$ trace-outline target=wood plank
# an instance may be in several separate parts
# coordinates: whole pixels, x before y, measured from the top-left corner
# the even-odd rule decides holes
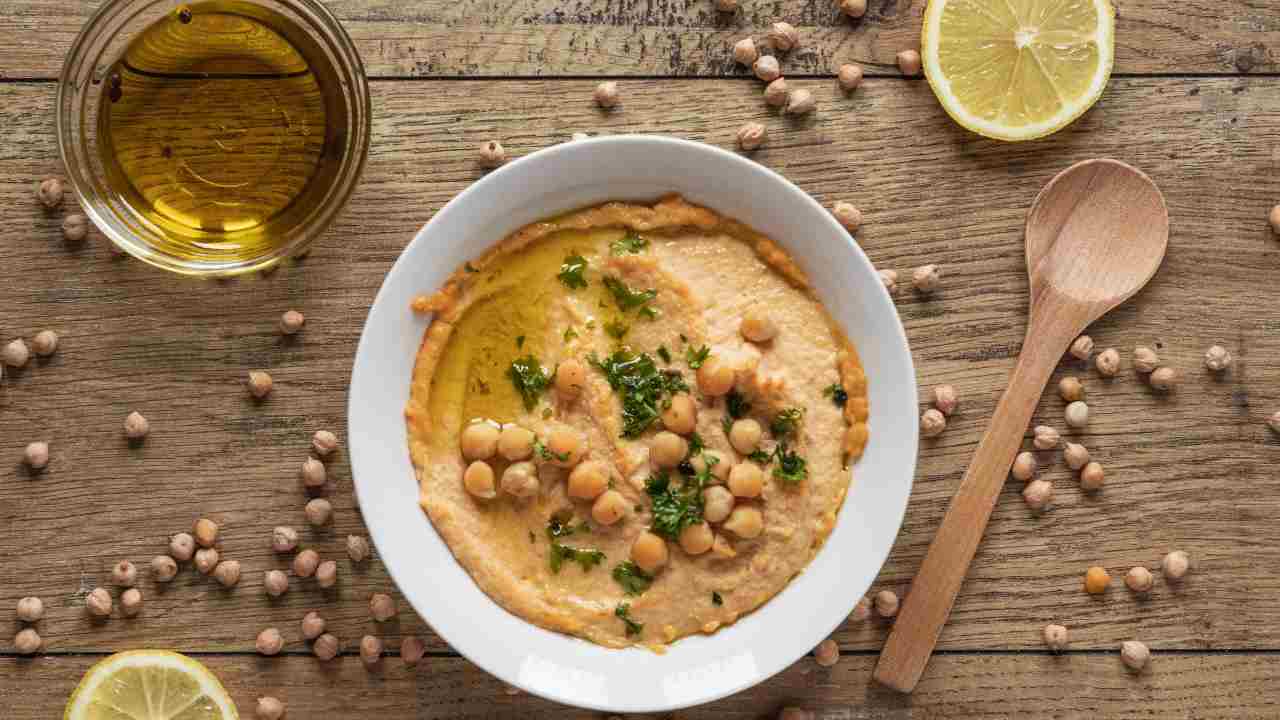
[[[1261,421],[1280,405],[1280,245],[1265,226],[1266,211],[1279,197],[1280,85],[1264,79],[1118,80],[1101,105],[1070,130],[1044,141],[1009,146],[977,139],[950,125],[923,86],[874,79],[850,99],[837,98],[831,83],[810,82],[821,104],[818,117],[798,123],[767,113],[751,83],[625,82],[626,108],[603,117],[589,105],[592,82],[375,82],[376,139],[367,174],[347,214],[307,260],[269,276],[226,283],[191,283],[109,255],[100,238],[73,250],[58,240],[58,220],[35,209],[33,182],[58,170],[48,83],[0,85],[0,120],[9,133],[0,160],[0,340],[53,327],[65,337],[58,355],[0,383],[0,527],[0,609],[29,594],[43,595],[50,609],[43,631],[56,651],[100,651],[161,645],[204,651],[250,650],[260,628],[278,624],[298,650],[296,621],[314,606],[329,616],[339,637],[354,638],[371,630],[364,600],[393,586],[377,561],[357,572],[343,559],[339,587],[328,595],[305,583],[274,603],[260,593],[261,573],[284,564],[267,549],[271,526],[304,523],[296,473],[313,430],[328,426],[344,437],[346,385],[362,320],[384,273],[423,221],[479,175],[473,148],[497,136],[518,156],[566,139],[573,131],[667,132],[728,147],[740,122],[755,118],[770,125],[772,144],[755,156],[825,202],[852,198],[868,217],[859,241],[877,264],[902,270],[930,261],[943,263],[945,288],[929,301],[902,289],[898,306],[913,346],[922,392],[944,380],[959,387],[963,407],[942,438],[925,443],[905,527],[877,585],[905,591],[978,439],[1022,341],[1027,294],[1021,259],[1022,213],[1042,184],[1070,162],[1093,156],[1114,156],[1147,170],[1166,192],[1173,228],[1168,260],[1148,290],[1093,329],[1100,347],[1154,344],[1187,378],[1170,398],[1156,396],[1127,370],[1110,382],[1083,371],[1095,413],[1083,440],[1109,469],[1109,485],[1098,497],[1082,497],[1057,459],[1047,473],[1059,490],[1057,510],[1031,518],[1012,483],[1003,495],[940,645],[941,649],[1038,648],[1040,625],[1054,620],[1072,627],[1075,648],[1105,648],[1137,634],[1159,648],[1280,648],[1280,524],[1280,441]],[[143,563],[202,513],[223,523],[225,553],[245,565],[245,581],[230,593],[188,573],[164,593],[144,582],[149,605],[141,618],[90,625],[82,598],[122,556]],[[1118,576],[1131,564],[1155,565],[1173,547],[1189,551],[1198,568],[1179,589],[1159,583],[1151,598],[1136,602],[1119,584],[1101,601],[1078,591],[1085,566],[1102,563]],[[303,537],[327,557],[337,557],[345,534],[363,531],[344,454],[331,465],[337,520],[333,531]],[[1239,364],[1220,381],[1201,371],[1198,357],[1212,341],[1228,344]],[[30,478],[17,462],[25,443],[40,437],[53,441],[49,472]],[[263,367],[275,374],[276,392],[261,406],[250,402],[240,383],[246,370]],[[887,626],[876,621],[838,631],[845,649],[878,649]],[[131,450],[121,438],[121,422],[135,408],[152,419],[147,445]],[[293,342],[276,336],[275,317],[290,306],[307,313],[307,330]],[[1061,426],[1061,401],[1047,397],[1035,419]],[[398,632],[427,632],[403,603]]]
[[[807,657],[761,685],[725,699],[671,715],[682,720],[737,718],[774,718],[782,707],[800,706],[825,719],[883,717],[971,718],[976,717],[1119,717],[1272,718],[1280,708],[1274,691],[1280,680],[1280,667],[1272,656],[1156,654],[1147,672],[1137,675],[1126,672],[1114,652],[1092,654],[946,655],[936,657],[919,689],[908,697],[876,685],[870,676],[874,656],[846,656],[832,668],[821,668]],[[268,694],[285,701],[292,718],[437,718],[466,719],[521,717],[536,720],[583,720],[601,718],[602,714],[572,709],[510,688],[460,657],[428,657],[416,668],[407,668],[396,658],[385,658],[380,669],[369,673],[356,657],[345,656],[326,665],[308,657],[255,658],[236,655],[198,657],[220,677],[244,717],[249,717],[258,697]],[[98,657],[74,656],[31,659],[0,658],[0,698],[11,720],[44,720],[58,716],[82,674]]]
[[[835,1],[788,0],[763,4],[743,3],[743,10],[729,16],[716,12],[710,0],[685,0],[673,3],[611,3],[604,0],[582,0],[567,5],[549,0],[510,2],[487,0],[400,2],[392,0],[349,0],[327,3],[353,37],[371,76],[574,76],[607,74],[625,76],[722,76],[746,73],[731,60],[732,42],[751,33],[759,39],[772,21],[784,20],[800,28],[804,46],[788,58],[783,69],[793,75],[832,74],[840,63],[866,63],[868,72],[896,74],[895,57],[900,49],[919,46],[919,27],[926,0],[871,0],[866,16],[854,23],[839,13]],[[1117,2],[1116,72],[1134,74],[1163,73],[1274,73],[1280,66],[1272,49],[1280,40],[1280,25],[1266,3],[1255,0],[1155,0],[1151,2]],[[3,78],[56,78],[66,50],[100,1],[68,3],[55,0],[6,0],[0,4],[0,57],[6,57]]]

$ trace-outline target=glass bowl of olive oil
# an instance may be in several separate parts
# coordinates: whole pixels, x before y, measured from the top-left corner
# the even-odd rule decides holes
[[[58,143],[69,180],[91,220],[121,249],[153,265],[190,276],[228,276],[265,269],[287,258],[302,256],[342,210],[354,190],[366,160],[370,138],[370,97],[362,63],[354,45],[333,15],[317,0],[208,0],[182,3],[169,0],[107,0],[79,34],[63,66],[57,97]]]

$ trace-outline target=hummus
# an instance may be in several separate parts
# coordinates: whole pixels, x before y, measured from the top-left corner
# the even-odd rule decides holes
[[[813,295],[805,274],[776,243],[737,222],[672,196],[651,205],[609,203],[526,226],[456,272],[437,293],[415,299],[414,310],[435,314],[418,356],[406,416],[409,445],[420,486],[420,504],[456,557],[483,590],[504,608],[534,624],[615,648],[639,644],[657,649],[686,635],[713,632],[761,606],[806,567],[831,530],[867,437],[866,381],[855,351]]]

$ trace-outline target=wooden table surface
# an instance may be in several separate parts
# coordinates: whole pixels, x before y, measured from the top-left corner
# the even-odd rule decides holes
[[[401,600],[398,621],[379,627],[367,615],[369,594],[396,591],[379,561],[353,568],[341,551],[347,534],[365,534],[344,453],[329,464],[337,519],[329,532],[303,531],[303,543],[339,561],[340,581],[330,592],[301,581],[277,601],[262,593],[262,572],[286,565],[267,542],[275,524],[305,525],[296,475],[313,431],[326,427],[345,437],[346,388],[361,324],[384,274],[423,222],[480,175],[474,148],[495,137],[515,156],[568,140],[572,133],[666,133],[731,148],[736,128],[750,119],[769,125],[771,145],[753,156],[826,203],[851,199],[867,216],[858,240],[877,266],[905,271],[929,261],[943,265],[945,288],[929,300],[901,290],[897,303],[913,349],[922,395],[942,381],[958,387],[962,408],[942,437],[924,443],[906,522],[875,587],[906,591],[1022,345],[1027,297],[1021,229],[1025,209],[1043,183],[1072,162],[1099,155],[1119,158],[1146,170],[1166,193],[1172,225],[1168,260],[1147,290],[1090,329],[1099,346],[1120,348],[1126,367],[1111,381],[1068,359],[1055,377],[1077,373],[1088,387],[1094,419],[1079,436],[1108,470],[1106,490],[1086,497],[1057,457],[1044,474],[1058,493],[1054,510],[1031,516],[1013,483],[1005,490],[923,683],[909,698],[876,686],[869,677],[888,624],[847,622],[836,634],[843,658],[828,670],[805,658],[761,686],[678,717],[764,718],[793,703],[829,718],[1039,717],[1280,717],[1280,438],[1263,421],[1280,407],[1280,244],[1266,226],[1267,210],[1280,199],[1280,18],[1273,0],[1123,0],[1118,7],[1116,72],[1100,104],[1073,126],[1043,141],[1008,145],[971,136],[946,118],[923,80],[899,77],[891,62],[897,50],[916,44],[923,1],[872,0],[866,18],[850,24],[827,2],[746,2],[738,15],[716,14],[708,0],[639,3],[464,0],[342,0],[329,3],[356,39],[373,81],[374,137],[369,166],[350,207],[309,257],[268,276],[199,284],[111,255],[102,236],[69,247],[32,195],[36,180],[61,173],[52,110],[61,58],[96,2],[0,1],[0,342],[54,328],[63,338],[57,355],[0,381],[0,614],[26,594],[44,597],[46,653],[31,660],[15,655],[12,618],[0,638],[0,716],[55,718],[84,669],[107,653],[160,646],[194,654],[216,670],[246,715],[264,692],[287,700],[292,718],[436,717],[553,719],[594,716],[509,690],[450,650]],[[87,620],[83,599],[122,557],[143,565],[200,515],[221,523],[223,556],[243,562],[243,582],[229,591],[187,569],[167,588],[144,578],[145,611],[136,619]],[[758,83],[731,62],[730,45],[778,18],[798,25],[805,43],[783,67],[820,102],[816,116],[794,123],[765,109]],[[1196,567],[1187,581],[1137,600],[1118,580],[1134,564],[1154,568],[1172,548],[1188,551]],[[430,654],[415,670],[393,657],[372,674],[354,656],[359,636],[379,633],[393,651],[405,633],[423,636]],[[1134,375],[1127,357],[1136,344],[1152,345],[1185,376],[1176,393],[1158,396]],[[344,645],[341,659],[321,665],[301,641],[297,620],[317,608]],[[1149,672],[1132,676],[1119,665],[1118,642],[1141,638],[1155,651]],[[594,108],[590,91],[603,75],[619,79],[624,103],[609,114]],[[38,438],[52,443],[51,467],[34,477],[19,463],[24,445]],[[270,369],[277,389],[262,405],[249,400],[241,379],[252,368]],[[1056,657],[1042,649],[1039,629],[1051,621],[1071,628],[1071,651]],[[1214,342],[1229,347],[1237,363],[1221,378],[1204,372],[1200,356]],[[256,634],[274,624],[288,640],[285,656],[265,659],[253,653]],[[133,409],[151,418],[152,436],[138,448],[122,439],[122,420]],[[831,80],[836,66],[862,62],[869,79],[847,98]],[[1117,577],[1102,599],[1080,592],[1082,572],[1097,563]],[[289,307],[309,318],[301,336],[282,340],[274,322]],[[1062,401],[1044,397],[1035,421],[1062,427]]]

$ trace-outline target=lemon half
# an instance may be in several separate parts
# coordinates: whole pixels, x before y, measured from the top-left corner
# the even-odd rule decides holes
[[[1099,99],[1111,74],[1114,52],[1114,9],[1108,0],[930,0],[923,20],[922,55],[927,79],[940,102],[955,122],[976,133],[996,139],[1018,141],[1042,137],[1062,129],[1090,108]]]
[[[155,650],[141,650],[118,653],[102,660],[88,670],[68,702],[63,720],[238,720],[238,715],[234,704],[217,678],[201,663],[178,653]]]

